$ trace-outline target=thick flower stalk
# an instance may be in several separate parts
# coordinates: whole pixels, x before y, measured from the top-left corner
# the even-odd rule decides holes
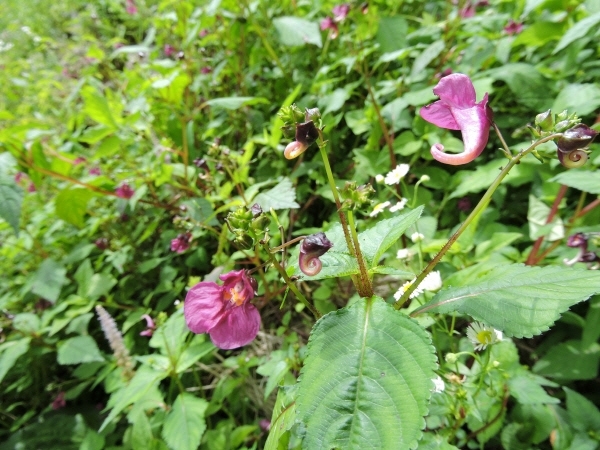
[[[481,154],[487,143],[489,135],[489,129],[492,124],[493,113],[488,104],[488,94],[486,93],[481,102],[476,103],[476,94],[473,84],[467,75],[456,73],[442,78],[433,90],[434,94],[438,95],[440,99],[432,104],[426,106],[420,110],[420,115],[427,121],[442,128],[461,131],[465,150],[459,154],[448,154],[444,152],[444,146],[439,143],[435,144],[430,148],[433,158],[445,164],[458,165],[469,163]]]
[[[255,295],[256,281],[247,275],[245,270],[230,272],[220,276],[224,285],[219,285],[213,282],[201,282],[192,287],[187,293],[184,305],[184,314],[188,328],[196,334],[208,333],[213,343],[221,349],[234,349],[248,344],[255,339],[260,327],[261,320],[260,315],[256,308],[250,301]]]
[[[124,343],[122,335],[117,327],[116,323],[110,314],[101,306],[97,305],[95,308],[102,329],[115,357],[117,365],[123,369],[123,374],[127,379],[131,379],[133,377],[134,373],[133,363],[129,352]]]

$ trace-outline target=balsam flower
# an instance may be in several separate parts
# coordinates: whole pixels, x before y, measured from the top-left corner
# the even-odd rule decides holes
[[[481,102],[476,103],[476,94],[473,84],[467,75],[457,73],[443,77],[432,91],[441,99],[420,109],[420,116],[427,121],[442,128],[461,131],[464,144],[464,151],[459,154],[448,154],[444,152],[444,145],[437,143],[430,148],[433,158],[445,164],[458,165],[469,163],[481,154],[487,143],[489,135],[489,131],[493,118],[493,113],[488,104],[488,94],[486,93]]]
[[[248,276],[245,270],[230,272],[220,276],[224,285],[219,285],[213,282],[201,282],[192,287],[187,293],[184,305],[184,314],[187,326],[193,332],[197,334],[208,333],[216,347],[223,349],[232,349],[244,346],[254,340],[259,330],[261,321],[260,314],[250,301],[255,295],[255,280]]]

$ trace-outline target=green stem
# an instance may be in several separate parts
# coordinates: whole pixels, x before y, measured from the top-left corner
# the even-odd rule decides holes
[[[512,168],[519,163],[521,159],[541,144],[553,140],[563,135],[560,133],[556,133],[543,138],[535,142],[526,149],[520,151],[517,155],[513,156],[493,182],[474,209],[468,217],[437,254],[417,277],[398,301],[394,305],[395,310],[399,310],[408,299],[411,294],[419,285],[423,280],[433,269],[451,247],[454,242],[458,239],[471,223],[488,205],[495,191]],[[419,313],[423,312],[425,310],[420,310]]]
[[[350,226],[350,230],[355,248],[358,250],[356,255],[360,273],[360,282],[357,289],[362,297],[369,298],[374,295],[372,284],[367,269],[364,257],[360,249],[358,237],[354,220],[352,211],[348,211],[348,221]]]
[[[291,291],[296,295],[297,299],[307,307],[311,312],[316,319],[320,319],[321,315],[317,309],[313,306],[299,290],[279,262],[275,257],[270,251],[269,247],[265,243],[264,248],[269,256],[270,261],[275,267],[278,271],[284,280]]]

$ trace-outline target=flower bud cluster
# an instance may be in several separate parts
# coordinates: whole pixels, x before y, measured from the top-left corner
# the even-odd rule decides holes
[[[244,248],[251,248],[255,242],[262,238],[268,230],[268,226],[270,222],[270,218],[263,212],[259,204],[255,204],[249,208],[242,207],[235,211],[230,213],[225,220],[230,231],[235,235],[234,242]]]
[[[282,129],[286,137],[290,137],[293,131],[295,137],[294,141],[287,145],[284,151],[284,156],[288,159],[294,159],[300,155],[319,138],[322,128],[320,112],[317,108],[307,109],[303,114],[295,104],[288,107],[283,107],[278,115],[280,119],[285,123]]]
[[[370,204],[371,202],[370,197],[375,191],[372,186],[368,184],[357,186],[356,182],[352,181],[350,182],[346,182],[345,187],[341,189],[340,194],[342,201],[342,210],[346,211],[350,210],[354,211]]]

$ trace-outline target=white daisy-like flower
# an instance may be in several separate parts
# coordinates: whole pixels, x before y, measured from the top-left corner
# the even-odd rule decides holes
[[[415,280],[413,279],[412,281],[408,281],[403,284],[396,292],[394,295],[395,300],[398,301],[410,287],[411,287]],[[422,293],[423,291],[420,286],[417,286],[410,295],[409,298],[412,299],[416,297]]]
[[[373,210],[369,215],[370,217],[374,217],[385,210],[390,204],[389,200],[384,202],[380,203],[379,203],[374,206]]]
[[[404,209],[408,201],[408,199],[407,198],[403,198],[394,205],[390,207],[390,212],[396,212],[400,210]]]
[[[391,185],[398,184],[404,177],[408,172],[411,167],[407,164],[399,164],[396,168],[391,171],[386,175],[384,180],[386,185]]]
[[[397,251],[397,258],[400,259],[407,259],[411,258],[413,254],[410,250],[405,248],[406,249],[401,249]]]
[[[498,342],[502,339],[502,332],[479,322],[473,322],[467,329],[467,338],[472,342],[475,347],[475,351],[485,350],[488,345],[492,345]]]
[[[438,375],[436,377],[432,379],[433,383],[434,383],[434,387],[431,391],[434,393],[440,393],[444,391],[445,389],[445,384],[442,378]]]
[[[378,173],[375,177],[376,182],[378,183],[382,183],[384,181],[385,177],[383,175],[379,174]]]
[[[424,239],[424,235],[423,234],[418,232],[414,232],[411,236],[411,239],[413,243],[416,243],[421,241]]]
[[[442,286],[442,280],[439,271],[432,271],[424,278],[420,285],[421,288],[428,291],[435,291],[439,290]]]

